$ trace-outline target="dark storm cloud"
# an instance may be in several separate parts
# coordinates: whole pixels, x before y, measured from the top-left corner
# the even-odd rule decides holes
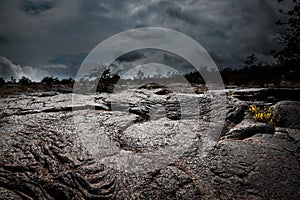
[[[279,30],[274,23],[282,17],[278,12],[278,8],[287,6],[288,2],[279,4],[273,0],[255,0],[249,1],[225,0],[188,0],[184,1],[178,0],[169,1],[159,0],[97,0],[93,1],[79,0],[13,0],[2,2],[0,6],[0,55],[24,66],[30,66],[34,69],[44,69],[48,66],[51,72],[55,69],[54,65],[64,73],[75,74],[78,68],[69,61],[68,55],[78,55],[88,53],[98,44],[107,38],[122,31],[138,27],[152,26],[170,28],[186,34],[200,43],[208,52],[212,52],[212,56],[215,60],[217,65],[222,67],[226,66],[235,67],[241,66],[243,61],[249,54],[254,53],[261,59],[271,60],[270,50],[278,48],[273,39],[274,33]],[[138,59],[147,61],[147,58],[136,58]],[[63,71],[61,65],[67,66]],[[128,58],[128,62],[131,59],[135,62],[134,58]],[[161,57],[160,61],[165,61]]]
[[[108,5],[99,3],[99,1],[91,1],[87,3],[86,2],[82,2],[80,5],[80,9],[79,7],[81,13],[86,14],[95,14],[99,13],[102,14],[106,14],[110,12]]]
[[[63,55],[59,55],[49,60],[50,63],[56,64],[73,65],[80,65],[84,59],[87,55],[87,53],[82,53],[80,54]]]
[[[141,59],[141,58],[145,57],[144,54],[143,54],[138,51],[133,51],[131,52],[130,52],[126,54],[123,55],[117,59],[120,62],[130,62]]]
[[[3,35],[0,35],[0,43],[5,44],[7,44],[8,43],[8,39]]]
[[[129,53],[125,54],[117,59],[113,64],[108,67],[111,68],[113,72],[117,72],[119,69],[123,73],[138,66],[140,66],[149,63],[155,63],[162,64],[168,66],[179,73],[184,74],[191,71],[195,71],[195,68],[188,62],[183,58],[177,55],[163,50],[158,49],[154,49],[148,48],[150,49],[144,49],[133,51]],[[119,59],[122,58],[123,56],[123,59]]]
[[[175,54],[174,54],[167,52],[163,52],[162,63],[163,64],[173,67],[176,70],[180,72],[185,73],[192,71],[195,71],[195,68],[188,62],[183,58]]]
[[[54,2],[50,0],[22,0],[22,2],[20,6],[21,9],[28,14],[32,15],[36,15],[41,13],[42,12],[50,9],[54,7]]]
[[[178,7],[171,7],[167,9],[167,13],[171,16],[169,17],[174,17],[176,19],[182,20],[193,25],[197,24],[199,17],[200,16],[193,15],[189,12],[187,11],[183,11],[181,7],[177,6]]]
[[[77,72],[79,68],[79,65],[70,65],[57,64],[53,65],[48,65],[43,67],[42,69],[48,72],[46,73],[49,74],[52,76],[58,77],[60,79],[72,77],[75,77]]]

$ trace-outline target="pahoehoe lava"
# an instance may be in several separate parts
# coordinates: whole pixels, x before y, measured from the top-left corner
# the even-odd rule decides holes
[[[175,161],[155,171],[142,174],[138,173],[129,173],[108,167],[100,162],[77,142],[77,135],[74,126],[73,116],[81,116],[83,120],[96,120],[99,124],[99,129],[116,143],[119,148],[132,151],[141,152],[158,148],[163,148],[174,136],[172,127],[181,120],[180,102],[186,101],[187,95],[177,95],[177,99],[173,98],[169,92],[160,92],[160,88],[149,89],[141,88],[137,91],[115,94],[102,94],[88,95],[55,93],[50,95],[44,94],[17,95],[1,98],[0,119],[0,193],[1,199],[300,199],[300,159],[299,155],[300,149],[299,113],[300,105],[297,99],[279,99],[276,91],[267,92],[263,90],[233,90],[232,95],[225,101],[227,109],[225,126],[216,145],[205,158],[201,157],[201,147],[210,117],[210,109],[211,96],[204,94],[194,94],[187,97],[192,101],[196,101],[199,105],[198,127],[195,131],[197,135],[186,151]],[[281,115],[281,121],[274,125],[270,125],[254,121],[247,111],[248,106],[252,104],[256,97],[261,106],[267,105],[276,108]],[[165,125],[165,129],[150,133],[143,131],[143,127],[153,127],[153,131],[160,124]],[[112,101],[117,104],[120,99],[128,105],[118,109],[113,107]],[[187,111],[185,121],[193,120],[194,113]],[[75,105],[72,101],[72,95],[83,101]],[[277,101],[269,101],[268,94],[276,97]],[[139,135],[135,135],[136,130],[141,130]],[[282,90],[280,94],[290,93]]]

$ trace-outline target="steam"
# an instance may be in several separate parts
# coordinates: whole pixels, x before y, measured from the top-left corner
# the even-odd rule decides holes
[[[48,70],[44,70],[48,67],[42,68],[35,68],[31,66],[22,66],[14,63],[5,57],[0,57],[0,77],[7,81],[12,79],[10,78],[12,77],[17,80],[18,80],[23,76],[28,77],[30,80],[35,81],[40,81],[43,77],[47,76],[51,76]],[[56,67],[58,68],[62,68],[61,64]],[[49,66],[53,68],[55,66]]]

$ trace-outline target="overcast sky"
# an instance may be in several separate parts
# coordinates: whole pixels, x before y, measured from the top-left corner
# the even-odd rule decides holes
[[[209,53],[219,68],[232,67],[232,68],[240,67],[247,54],[255,53],[260,60],[273,60],[269,50],[278,48],[273,39],[275,32],[279,30],[274,23],[282,17],[278,12],[280,4],[275,0],[248,0],[244,1],[238,0],[173,0],[167,1],[157,0],[47,0],[2,0],[0,6],[0,75],[6,79],[13,75],[17,78],[24,74],[34,80],[40,80],[42,76],[51,75],[61,77],[74,77],[81,62],[90,51],[101,42],[114,34],[134,28],[151,26],[167,28],[182,32],[199,42]],[[150,55],[149,50],[144,56],[142,50],[135,59],[147,59],[147,55]],[[132,57],[120,59],[128,64]],[[156,50],[153,54],[158,54]]]

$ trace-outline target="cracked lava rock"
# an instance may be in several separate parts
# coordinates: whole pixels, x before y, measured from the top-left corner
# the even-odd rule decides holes
[[[207,94],[194,94],[188,95],[180,94],[175,98],[171,93],[155,88],[151,90],[142,88],[117,94],[102,94],[88,95],[55,93],[39,94],[27,94],[4,97],[0,98],[0,199],[300,199],[300,141],[299,120],[300,102],[281,100],[270,103],[261,98],[258,104],[272,106],[281,112],[282,120],[277,124],[260,123],[253,120],[247,111],[248,106],[252,105],[253,91],[241,90],[232,91],[232,96],[228,97],[224,105],[226,109],[225,124],[219,136],[214,138],[215,142],[204,155],[203,150],[207,144],[205,139],[209,130],[209,124],[213,123],[217,126],[218,122],[212,120],[211,96]],[[189,109],[191,104],[196,102],[197,109]],[[133,164],[128,162],[128,158],[133,159]],[[260,94],[259,88],[254,94]],[[71,99],[77,99],[76,103]]]

